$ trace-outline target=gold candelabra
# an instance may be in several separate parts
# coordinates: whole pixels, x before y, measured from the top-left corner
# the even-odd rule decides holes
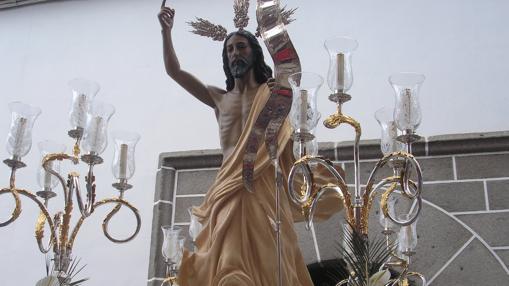
[[[98,208],[112,203],[113,208],[106,216],[102,224],[103,233],[113,243],[123,243],[131,241],[139,232],[141,225],[141,218],[137,209],[124,198],[124,193],[133,187],[127,182],[134,172],[134,149],[140,135],[128,132],[115,132],[113,136],[115,143],[115,153],[113,165],[113,174],[119,180],[111,185],[120,192],[118,196],[96,201],[96,184],[94,168],[104,162],[100,155],[107,146],[107,122],[115,111],[111,105],[92,101],[100,87],[94,82],[77,78],[69,83],[73,91],[73,101],[70,116],[73,129],[67,133],[75,140],[72,154],[63,153],[63,148],[40,148],[43,155],[39,176],[39,180],[42,190],[35,193],[16,186],[16,172],[26,166],[20,159],[29,152],[31,145],[31,130],[36,119],[40,113],[40,109],[18,102],[11,103],[12,119],[7,148],[12,157],[3,161],[11,169],[9,187],[0,190],[0,195],[9,194],[14,198],[14,209],[9,219],[0,223],[0,228],[9,225],[19,217],[22,211],[20,197],[27,197],[39,207],[39,213],[35,228],[35,237],[40,251],[45,254],[52,251],[54,267],[52,275],[58,276],[60,285],[70,285],[73,258],[72,253],[74,242],[83,223]],[[129,237],[122,239],[114,238],[108,230],[110,221],[122,207],[129,209],[136,217],[136,229]],[[80,185],[80,174],[75,171],[68,172],[67,180],[59,173],[60,165],[64,161],[71,162],[74,166],[84,162],[89,167],[85,177],[86,199],[82,196]],[[53,189],[60,184],[63,196],[63,209],[52,215],[49,209],[49,201],[58,195]],[[75,202],[78,206],[77,221],[73,227],[70,220],[74,215]],[[43,242],[46,224],[49,230],[49,241]],[[82,154],[82,147],[88,152]]]
[[[414,132],[421,120],[421,115],[417,97],[420,86],[424,80],[424,76],[416,73],[399,73],[390,77],[390,82],[396,92],[396,102],[394,111],[377,113],[377,119],[382,127],[382,151],[384,155],[376,164],[369,177],[364,189],[361,189],[360,178],[359,143],[362,131],[359,123],[353,118],[343,114],[342,109],[344,103],[352,99],[347,92],[352,85],[351,53],[357,48],[357,41],[345,37],[326,41],[325,46],[330,55],[330,66],[328,76],[328,83],[333,93],[329,96],[330,100],[336,103],[336,112],[324,120],[325,127],[333,129],[346,124],[355,130],[354,151],[354,191],[350,191],[343,174],[336,169],[331,161],[317,155],[318,148],[315,140],[314,131],[320,115],[316,108],[316,94],[323,81],[320,76],[312,73],[298,73],[290,76],[294,97],[290,119],[294,129],[294,155],[297,160],[291,170],[288,179],[289,191],[292,201],[300,206],[307,223],[307,228],[311,227],[320,200],[326,193],[334,192],[343,204],[347,225],[356,237],[364,241],[368,241],[368,222],[374,199],[379,195],[380,199],[381,220],[388,254],[379,271],[387,270],[385,275],[390,275],[388,268],[398,270],[399,275],[378,285],[408,285],[409,277],[418,277],[425,286],[426,280],[421,274],[409,271],[410,258],[414,253],[417,240],[415,225],[421,210],[422,173],[418,162],[412,154],[412,144],[421,138]],[[366,274],[349,265],[349,277],[336,285],[375,285],[369,277],[359,277]],[[397,196],[411,201],[413,205],[404,216],[395,216],[394,200]],[[333,181],[320,186],[316,181],[324,173],[317,173],[317,166],[322,166],[334,177]],[[392,169],[392,175],[377,181],[376,176],[385,165]],[[392,237],[398,227],[400,231],[396,242]],[[354,246],[356,242],[347,242],[346,245]],[[354,257],[355,253],[344,255]],[[350,251],[347,246],[343,251]],[[384,114],[387,119],[382,118]]]

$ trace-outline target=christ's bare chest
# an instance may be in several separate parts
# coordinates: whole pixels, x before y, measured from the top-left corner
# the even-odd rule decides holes
[[[255,92],[247,92],[242,94],[230,93],[225,93],[218,107],[218,121],[221,145],[225,159],[230,155],[238,141],[247,122],[252,105],[255,96]]]

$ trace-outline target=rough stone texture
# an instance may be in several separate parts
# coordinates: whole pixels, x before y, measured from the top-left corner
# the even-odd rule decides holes
[[[341,241],[342,235],[342,226],[345,222],[343,216],[344,212],[341,211],[325,221],[319,222],[314,223],[315,232],[320,256],[322,260],[336,259],[341,256],[338,250],[338,245]]]
[[[294,224],[295,232],[297,233],[299,244],[300,249],[302,250],[302,254],[304,258],[305,264],[309,264],[317,261],[317,257],[315,247],[311,230],[306,230],[304,222],[299,222]]]
[[[477,211],[486,210],[485,203],[484,186],[482,182],[454,182],[452,183],[447,183],[425,184],[422,194],[423,198],[439,206],[447,211],[452,212]]]
[[[487,186],[489,202],[490,209],[495,210],[509,209],[509,180],[499,180],[495,181],[488,181]]]
[[[156,190],[154,196],[154,202],[161,200],[168,201],[172,201],[173,197],[175,178],[176,171],[171,169],[166,169],[162,168],[158,170],[156,177]]]
[[[479,240],[475,239],[465,249],[430,285],[433,286],[453,286],[476,285],[509,285],[509,277],[498,262],[484,246]]]
[[[160,153],[158,167],[159,168],[162,166],[170,167],[174,168],[178,170],[183,169],[215,168],[220,167],[222,160],[222,155],[221,150],[215,149],[213,150],[198,150],[192,151],[174,152]]]
[[[454,176],[452,158],[448,157],[439,157],[437,158],[417,158],[421,168],[423,175],[424,181],[432,181],[449,180],[453,180]]]
[[[359,151],[360,149],[359,155],[360,159],[372,159],[379,158],[383,157],[380,147],[380,140],[361,140],[359,144]],[[354,159],[353,155],[353,151],[354,141],[346,141],[344,142],[340,142],[337,147],[337,152],[338,156],[337,160],[343,161],[348,160],[352,160]]]
[[[331,142],[325,142],[323,143],[319,143],[319,155],[328,159],[332,161],[336,160],[336,151],[335,144]]]
[[[166,225],[170,225],[171,223],[172,205],[164,203],[160,203],[155,205],[153,209],[152,234],[151,236],[150,255],[148,278],[150,279],[154,277],[165,277],[165,266],[163,262],[164,260],[161,253],[162,241],[163,243],[162,235],[161,226]]]
[[[177,185],[178,195],[197,194],[205,194],[209,188],[212,184],[218,172],[217,168],[212,170],[204,170],[182,171],[178,171],[178,178]]]
[[[458,215],[457,217],[466,224],[470,227],[477,233],[492,247],[505,246],[509,246],[509,212],[505,212],[501,213],[497,213],[464,215]]]
[[[494,252],[501,258],[505,265],[509,268],[509,250],[498,250]]]
[[[490,152],[509,151],[509,131],[504,131],[502,132],[472,133],[447,135],[433,136],[428,138],[428,155],[447,155],[456,154],[477,153]]]
[[[460,156],[456,157],[456,166],[458,179],[481,179],[486,178],[509,177],[509,154],[492,154],[488,155],[482,155]]]
[[[360,184],[362,185],[366,184],[368,180],[370,175],[376,164],[377,163],[373,161],[368,162],[360,162]],[[355,174],[354,170],[355,170],[353,162],[351,163],[345,163],[346,180],[347,184],[354,184],[355,180],[354,175]],[[392,175],[392,170],[387,165],[379,169],[375,177],[375,182],[378,182],[379,180]]]
[[[175,223],[189,223],[190,219],[189,213],[188,212],[188,208],[192,206],[196,206],[200,205],[203,201],[205,197],[178,197],[176,198],[175,219]]]
[[[413,258],[412,269],[425,275],[429,280],[473,235],[456,221],[452,218],[439,210],[424,203],[422,211],[417,223],[418,242],[416,250],[417,254]]]

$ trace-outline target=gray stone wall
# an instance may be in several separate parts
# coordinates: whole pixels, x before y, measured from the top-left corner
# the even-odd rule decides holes
[[[417,253],[412,262],[412,269],[424,274],[431,286],[472,285],[509,285],[509,132],[494,132],[430,137],[414,145],[414,154],[418,156],[424,176],[423,209],[417,225],[419,238]],[[187,208],[201,203],[218,170],[222,159],[219,150],[161,153],[157,174],[148,278],[148,286],[159,286],[165,275],[164,264],[160,252],[162,241],[160,226],[173,223],[187,229],[189,218]],[[343,222],[343,213],[339,213],[328,220],[315,224],[311,231],[306,231],[302,223],[295,224],[306,263],[335,258],[337,254],[336,245],[340,240],[340,229]],[[320,143],[320,153],[343,167],[347,174],[347,184],[353,185],[352,142]],[[368,140],[361,143],[361,182],[366,182],[370,172],[376,162],[381,156],[377,140]],[[369,229],[373,236],[380,232],[377,215],[378,206],[374,205]]]

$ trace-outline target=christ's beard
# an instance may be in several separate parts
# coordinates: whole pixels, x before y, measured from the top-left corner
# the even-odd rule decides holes
[[[239,59],[241,58],[234,60],[230,65],[230,70],[234,78],[241,78],[251,69],[252,65],[250,61],[245,59]]]

